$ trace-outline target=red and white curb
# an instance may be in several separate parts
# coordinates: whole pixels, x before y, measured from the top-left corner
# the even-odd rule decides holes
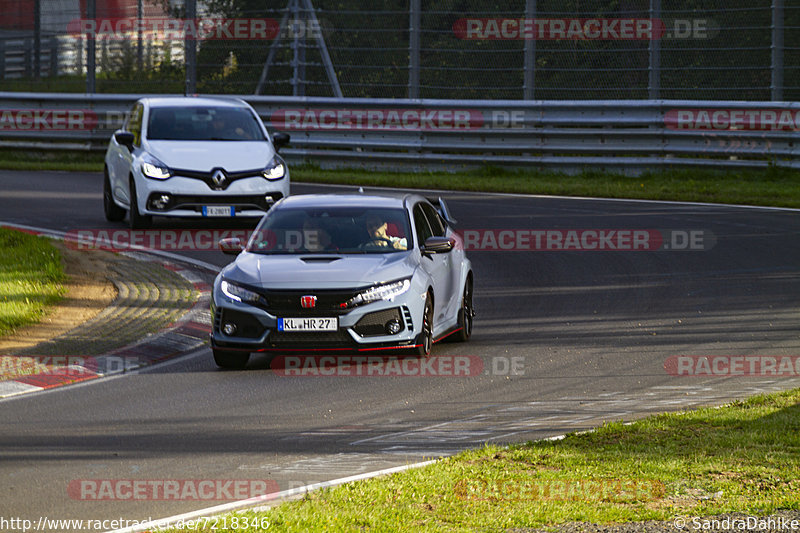
[[[197,301],[180,319],[166,328],[144,339],[102,355],[87,357],[73,357],[33,358],[42,360],[67,361],[65,365],[49,365],[47,371],[0,382],[0,399],[45,390],[98,378],[127,372],[181,355],[197,349],[207,341],[212,323],[209,309],[211,286],[198,275],[196,269],[186,267],[175,261],[186,262],[203,269],[215,272],[217,268],[206,263],[186,259],[173,254],[142,249],[138,251],[122,252],[125,256],[141,261],[156,262],[166,269],[176,273],[189,282],[200,295]],[[0,226],[59,240],[68,239],[66,233],[40,228],[0,222]],[[86,360],[90,364],[69,364],[72,360]]]

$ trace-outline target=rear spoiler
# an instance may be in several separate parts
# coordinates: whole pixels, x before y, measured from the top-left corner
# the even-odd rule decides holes
[[[440,197],[435,198],[427,198],[434,206],[438,206],[437,210],[442,217],[450,226],[454,226],[457,222],[451,215],[447,205],[444,199]]]

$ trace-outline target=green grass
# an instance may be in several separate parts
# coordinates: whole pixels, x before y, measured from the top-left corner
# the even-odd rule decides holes
[[[5,335],[20,327],[40,321],[47,307],[59,301],[64,293],[63,282],[65,278],[63,271],[60,252],[45,238],[5,228],[0,228],[0,250],[4,250],[0,257],[0,336]]]
[[[702,169],[679,169],[654,172],[637,177],[589,171],[576,175],[528,170],[511,170],[493,167],[456,172],[386,172],[359,170],[324,170],[308,165],[291,167],[292,180],[303,182],[410,188],[423,188],[570,196],[664,200],[773,206],[800,208],[800,172],[774,167],[764,170],[721,171]],[[19,170],[61,170],[102,172],[103,152],[50,152],[15,150],[0,150],[0,168]]]
[[[726,406],[653,416],[628,425],[619,422],[609,423],[590,433],[569,435],[561,441],[534,442],[508,447],[489,446],[447,458],[427,467],[310,493],[301,500],[288,502],[256,515],[251,512],[239,516],[268,521],[270,531],[501,531],[510,528],[538,527],[577,521],[604,523],[649,520],[671,520],[679,516],[710,516],[732,512],[761,516],[783,509],[800,509],[800,389],[793,391],[755,397]],[[260,531],[239,527],[227,531]]]

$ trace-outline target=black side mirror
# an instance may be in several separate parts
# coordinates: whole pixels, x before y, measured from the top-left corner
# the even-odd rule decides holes
[[[132,152],[135,138],[134,134],[130,132],[126,131],[119,131],[114,134],[115,139],[118,144],[126,146]]]
[[[218,244],[222,252],[229,255],[237,255],[244,250],[244,246],[240,238],[236,237],[230,238],[225,238],[218,241]]]
[[[425,240],[422,251],[429,254],[446,253],[450,252],[454,246],[454,242],[450,239],[446,237],[432,236]]]
[[[275,132],[272,136],[273,145],[277,153],[282,147],[283,147],[289,144],[290,139],[290,135],[286,133],[282,132]]]

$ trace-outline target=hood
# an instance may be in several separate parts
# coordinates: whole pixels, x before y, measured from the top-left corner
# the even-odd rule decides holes
[[[266,255],[244,252],[230,265],[222,271],[222,276],[229,280],[267,289],[343,289],[358,288],[409,277],[413,274],[415,268],[414,251],[382,254],[324,254]]]
[[[171,168],[206,172],[220,167],[229,172],[258,169],[264,168],[276,153],[268,141],[148,141],[148,151]]]

